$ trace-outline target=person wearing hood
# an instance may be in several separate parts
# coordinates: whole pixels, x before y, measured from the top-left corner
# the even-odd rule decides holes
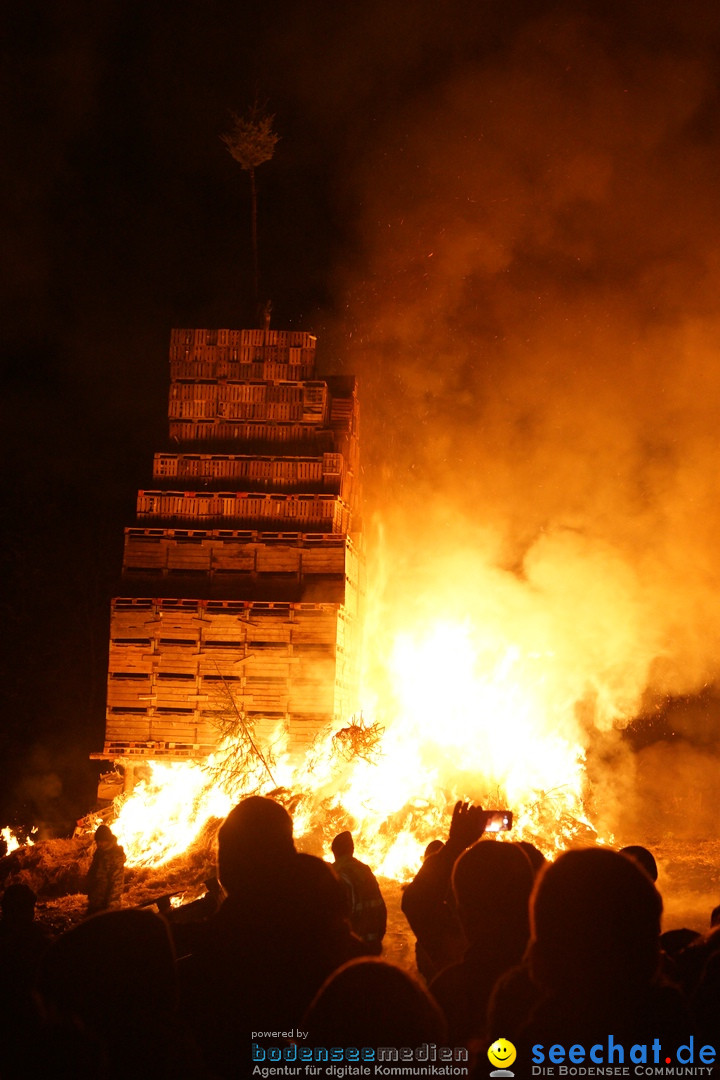
[[[96,830],[94,837],[96,847],[86,881],[86,891],[88,898],[86,914],[89,916],[100,912],[120,907],[124,878],[125,854],[116,837],[107,825],[101,824]]]

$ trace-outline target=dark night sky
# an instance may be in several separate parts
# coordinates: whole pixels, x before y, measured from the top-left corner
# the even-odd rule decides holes
[[[372,416],[374,371],[365,354],[375,336],[387,364],[400,346],[419,347],[404,325],[421,301],[446,336],[469,329],[490,357],[482,374],[457,365],[447,383],[479,394],[507,362],[511,305],[531,328],[542,287],[550,321],[596,319],[581,299],[594,289],[605,301],[641,280],[663,304],[666,281],[695,266],[694,310],[700,319],[710,312],[718,274],[708,265],[717,227],[718,17],[713,4],[480,0],[374,0],[350,7],[313,0],[261,4],[183,0],[159,6],[135,0],[32,0],[6,7],[3,53],[3,334],[5,475],[3,627],[2,815],[66,825],[92,800],[95,772],[86,755],[102,743],[108,603],[120,563],[123,525],[131,523],[135,490],[149,481],[152,451],[165,447],[168,334],[172,326],[240,326],[250,324],[249,185],[219,139],[231,109],[242,112],[256,96],[274,112],[280,139],[274,160],[259,171],[263,289],[274,301],[274,326],[315,331],[324,367],[363,368],[370,391],[363,409]],[[452,275],[428,281],[413,247],[444,238],[470,264],[461,281],[478,294],[459,302]],[[481,256],[457,241],[473,228],[463,170],[478,169],[477,199],[498,227],[484,229]],[[423,360],[402,370],[409,417],[423,424],[427,413]],[[558,183],[562,196],[537,199],[535,189],[553,190],[547,161],[567,161],[575,141],[584,150]],[[669,224],[660,245],[641,225],[643,192]],[[616,195],[596,194],[607,160],[619,179]],[[509,262],[498,253],[512,229],[521,237]],[[643,318],[622,316],[624,329],[654,321],[649,306]],[[407,220],[406,233],[395,247],[385,237]],[[539,421],[518,404],[518,419],[531,429]],[[478,158],[474,128],[488,132]],[[548,113],[530,124],[538,100]],[[622,94],[629,94],[632,116],[622,111]],[[520,222],[546,222],[533,234]],[[627,221],[615,209],[627,197]],[[630,231],[634,257],[624,246]]]

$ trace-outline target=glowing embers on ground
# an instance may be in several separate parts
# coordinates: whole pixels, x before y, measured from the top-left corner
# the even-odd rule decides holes
[[[364,741],[372,748],[368,753],[348,755],[348,741],[329,728],[301,760],[289,753],[280,732],[262,752],[272,764],[271,776],[253,762],[225,777],[218,763],[228,756],[226,747],[206,763],[149,763],[148,774],[120,804],[113,826],[132,865],[158,865],[184,852],[211,818],[222,818],[239,799],[250,793],[274,794],[291,808],[299,847],[327,856],[331,837],[346,827],[353,831],[361,855],[383,876],[404,879],[415,873],[428,841],[446,836],[451,806],[460,798],[494,808],[510,808],[516,816],[512,839],[529,838],[546,849],[565,846],[586,823],[582,800],[584,757],[574,718],[574,698],[568,687],[552,683],[553,656],[524,653],[518,646],[485,639],[467,623],[438,623],[426,633],[399,634],[387,662],[388,703],[377,723],[377,738]]]

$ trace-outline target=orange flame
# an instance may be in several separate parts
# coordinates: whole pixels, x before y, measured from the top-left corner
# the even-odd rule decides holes
[[[5,842],[7,847],[7,852],[8,854],[18,848],[20,844],[17,838],[8,826],[0,830],[0,834]]]

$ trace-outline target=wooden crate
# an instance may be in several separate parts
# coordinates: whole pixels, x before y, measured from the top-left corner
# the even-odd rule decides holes
[[[148,702],[152,694],[151,673],[116,671],[109,674],[107,700],[109,708],[125,708],[144,707]]]
[[[137,495],[137,514],[139,520],[152,519],[168,521],[185,521],[210,522],[222,519],[229,521],[245,521],[290,522],[297,531],[331,532],[340,534],[348,531],[349,510],[336,496],[321,494],[306,495],[296,494],[274,494],[262,492],[222,492],[142,490]]]
[[[299,362],[293,359],[293,350],[289,350],[289,358],[287,362],[266,359],[262,361],[260,365],[252,365],[260,367],[260,377],[270,380],[278,380],[313,379],[315,373],[314,354],[310,353],[310,360],[305,356],[303,351],[303,359]]]
[[[219,364],[209,361],[200,362],[192,358],[186,353],[171,359],[170,369],[171,373],[171,382],[199,379],[212,379],[218,377],[219,371]]]
[[[277,444],[302,446],[300,453],[319,452],[335,449],[336,434],[332,430],[322,427],[320,423],[237,420],[221,418],[211,419],[170,419],[169,424],[170,439],[177,443],[230,443],[250,445],[258,448]]]
[[[211,729],[203,727],[180,716],[174,717],[170,715],[156,715],[152,718],[150,739],[164,744],[168,750],[178,746],[186,746],[198,743],[203,736],[206,740],[211,733]],[[213,743],[217,741],[217,734],[213,732]]]
[[[207,540],[190,542],[173,538],[166,541],[166,565],[169,570],[179,570],[209,573],[212,563],[212,543]]]
[[[295,332],[271,331],[246,331],[194,329],[176,329],[171,332],[170,341],[171,374],[175,377],[190,377],[200,375],[226,375],[228,363],[257,368],[252,377],[272,378],[272,372],[262,370],[263,365],[280,364],[289,371],[278,377],[311,377],[314,370],[316,340],[312,335]]]
[[[107,715],[105,738],[106,742],[120,741],[125,743],[144,742],[151,738],[150,719],[148,715],[133,714],[110,710]]]
[[[189,346],[194,347],[196,340],[196,335],[198,335],[198,341],[201,334],[203,343],[205,339],[205,331],[188,328],[175,328],[171,330],[170,339],[171,348],[175,345]]]
[[[342,469],[336,464],[341,455],[327,454],[312,457],[304,456],[282,457],[265,455],[229,454],[155,454],[152,477],[160,480],[185,479],[196,478],[207,483],[214,481],[233,480],[239,483],[248,482],[262,483],[275,488],[306,485],[327,487],[329,481],[334,481],[342,474]]]
[[[152,639],[142,648],[135,646],[128,646],[124,642],[115,640],[111,641],[109,652],[109,673],[130,673],[141,674],[147,678],[151,676],[154,651],[154,643]]]
[[[292,331],[255,330],[241,330],[238,344],[268,347],[289,347],[310,349],[314,350],[316,343],[316,337],[308,333]]]
[[[296,381],[278,382],[225,379],[218,383],[199,378],[192,379],[178,379],[171,384],[168,408],[169,420],[225,418],[283,422],[298,421],[309,423],[324,423],[328,415],[328,395],[326,383],[319,381]]]

